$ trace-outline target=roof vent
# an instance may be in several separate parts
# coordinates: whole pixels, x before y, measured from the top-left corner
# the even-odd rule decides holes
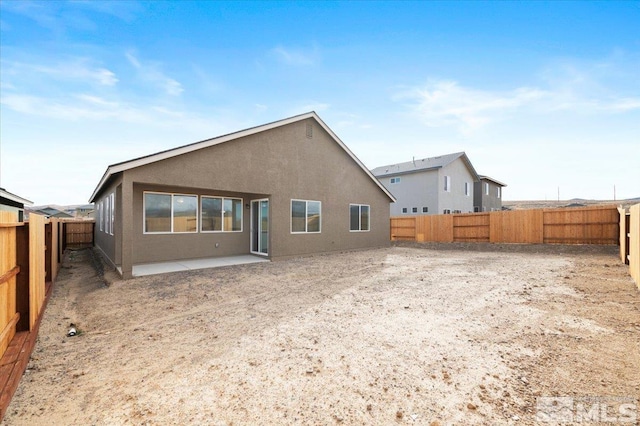
[[[306,126],[306,136],[308,139],[312,139],[313,135],[313,127],[311,123],[307,123]]]

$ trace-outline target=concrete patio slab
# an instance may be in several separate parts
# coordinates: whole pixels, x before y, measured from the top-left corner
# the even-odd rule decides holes
[[[270,261],[262,257],[251,255],[233,256],[212,258],[184,260],[178,261],[152,263],[133,265],[132,275],[135,277],[181,271],[203,269],[244,264],[264,262]]]

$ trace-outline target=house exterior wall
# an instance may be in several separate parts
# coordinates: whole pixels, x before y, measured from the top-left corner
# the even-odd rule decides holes
[[[133,241],[132,264],[149,263],[161,261],[246,254],[250,252],[250,210],[245,209],[244,205],[253,199],[264,198],[264,195],[240,193],[204,188],[193,188],[181,186],[165,186],[149,184],[135,183],[133,190]],[[149,234],[144,233],[143,199],[145,191],[191,195],[206,196],[217,196],[239,198],[243,199],[243,217],[242,232],[207,232],[185,233]]]
[[[442,168],[422,170],[408,173],[390,174],[377,179],[397,198],[396,203],[391,204],[390,211],[391,216],[396,216],[418,214],[442,214],[446,210],[452,213],[457,210],[464,213],[473,212],[474,177],[462,159],[457,159]],[[445,175],[450,177],[451,191],[444,191]],[[465,181],[469,186],[469,196],[465,195]],[[391,179],[400,177],[400,182],[392,184]],[[428,211],[424,213],[422,207],[428,207]]]
[[[154,191],[170,193],[241,197],[245,206],[253,199],[268,198],[270,203],[269,256],[275,259],[314,253],[389,245],[389,198],[359,166],[314,119],[307,119],[128,170],[122,172],[122,201],[121,272],[125,278],[131,275],[132,264],[250,253],[250,210],[245,208],[243,218],[243,231],[235,233],[200,233],[144,234],[143,229],[143,191]],[[321,233],[291,234],[291,199],[321,201]],[[349,203],[371,205],[370,232],[349,232]],[[110,256],[116,252],[108,247],[108,237],[100,237],[100,243],[106,246],[105,253]],[[312,124],[313,138],[307,138],[307,124]]]
[[[118,213],[120,202],[116,196],[117,188],[120,183],[120,179],[116,178],[107,186],[104,189],[96,200],[96,213],[95,218],[96,222],[94,230],[94,244],[103,254],[112,265],[117,265],[116,252],[116,238],[119,228],[118,219],[120,216]],[[112,224],[110,218],[106,218],[110,225],[113,224],[113,229],[108,229],[105,225],[107,199],[113,194],[114,206],[115,210],[113,214],[114,220]]]
[[[481,179],[481,181],[474,184],[474,208],[481,212],[486,211],[497,211],[502,210],[502,195],[503,187],[490,180],[485,179]],[[489,195],[486,194],[485,184],[489,184]],[[500,195],[497,194],[499,190]]]
[[[438,210],[432,214],[443,214],[446,210],[451,213],[458,211],[462,213],[473,212],[473,190],[474,178],[464,162],[459,158],[438,170],[439,178],[439,186],[438,191],[439,195],[438,202]],[[445,176],[450,176],[450,191],[445,191],[444,187],[445,183]],[[469,186],[469,196],[465,195],[465,181]]]
[[[391,216],[397,216],[405,214],[432,214],[437,213],[438,205],[438,171],[436,169],[410,173],[391,175],[379,178],[379,180],[396,198],[398,202],[390,204],[390,212]],[[391,178],[400,178],[400,182],[391,184]],[[427,213],[423,213],[423,207],[427,207]],[[415,207],[416,212],[412,211]]]

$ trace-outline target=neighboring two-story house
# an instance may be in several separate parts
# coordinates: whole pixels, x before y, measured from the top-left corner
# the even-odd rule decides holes
[[[425,214],[469,213],[474,211],[474,185],[481,180],[464,151],[450,154],[379,167],[372,170],[373,175],[396,197],[397,201],[390,206],[390,216]]]
[[[16,214],[18,222],[22,222],[24,219],[24,212],[25,206],[29,206],[33,205],[33,202],[14,194],[7,191],[3,188],[0,188],[0,211],[7,211],[12,212]]]
[[[474,212],[478,212],[497,211],[502,210],[502,188],[508,185],[487,176],[479,175],[480,181],[476,182],[474,186]]]
[[[74,216],[77,218],[85,218],[89,219],[94,218],[95,209],[94,204],[86,204],[88,205],[83,205],[75,207]]]

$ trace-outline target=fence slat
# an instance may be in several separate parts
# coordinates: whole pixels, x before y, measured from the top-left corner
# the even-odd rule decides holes
[[[0,229],[0,330],[2,330],[0,337],[0,357],[3,355],[7,348],[16,331],[16,277],[20,269],[16,262],[16,227],[21,226],[21,223],[17,222],[17,214],[12,212],[0,211],[0,223],[4,225]]]

